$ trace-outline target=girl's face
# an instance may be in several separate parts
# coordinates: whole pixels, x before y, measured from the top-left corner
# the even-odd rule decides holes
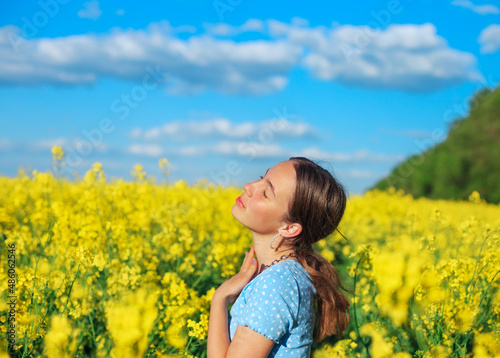
[[[236,203],[232,206],[232,214],[238,221],[254,232],[264,235],[276,234],[285,223],[281,220],[288,209],[288,205],[295,192],[296,180],[296,174],[294,166],[291,161],[284,161],[270,168],[261,179],[244,185],[244,193],[236,199]]]

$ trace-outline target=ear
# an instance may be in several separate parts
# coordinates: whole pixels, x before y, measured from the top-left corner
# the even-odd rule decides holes
[[[290,237],[294,237],[298,235],[302,232],[302,227],[300,224],[296,223],[291,223],[293,224],[284,224],[284,225],[280,230],[282,237],[286,238]]]

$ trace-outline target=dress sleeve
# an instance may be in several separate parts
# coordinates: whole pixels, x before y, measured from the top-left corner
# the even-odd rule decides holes
[[[246,303],[242,311],[242,316],[239,324],[248,327],[258,333],[278,343],[283,336],[290,332],[292,328],[297,322],[299,294],[297,283],[290,273],[283,272],[283,270],[276,270],[272,275],[268,275],[261,277],[257,277],[252,289],[247,292]]]

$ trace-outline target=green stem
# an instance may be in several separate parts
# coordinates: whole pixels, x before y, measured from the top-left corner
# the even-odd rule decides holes
[[[67,307],[68,303],[70,299],[71,292],[75,281],[78,276],[79,272],[79,269],[81,264],[80,262],[77,268],[77,273],[76,271],[75,277],[71,284],[68,294],[68,297],[64,308],[60,315],[61,316],[63,315]]]
[[[93,323],[92,311],[89,312],[89,318],[88,316],[90,323],[91,327],[92,335],[94,342],[96,345],[97,346],[96,338],[95,333],[95,331]]]
[[[193,336],[191,336],[186,346],[183,351],[184,351],[183,354],[183,356],[185,356],[193,339]]]
[[[198,284],[202,279],[206,277],[205,274],[210,266],[209,265],[205,265],[200,274],[194,283],[193,282],[192,288],[195,290]]]
[[[491,289],[492,282],[494,281],[496,277],[500,272],[500,271],[497,271],[497,272],[492,279],[488,284],[488,288],[485,290],[484,291],[482,295],[479,303],[478,306],[479,308],[481,305],[481,304],[486,296],[487,292]],[[491,312],[490,312],[487,310],[485,310],[481,316],[477,321],[476,325],[479,326],[482,322]]]
[[[53,216],[49,224],[48,233],[48,237],[44,245],[40,254],[37,258],[35,265],[33,281],[33,285],[31,295],[31,303],[29,309],[29,315],[31,315],[33,308],[34,304],[34,297],[35,291],[37,287],[36,282],[36,275],[39,261],[45,250],[51,238],[51,233],[55,221]],[[25,354],[30,355],[33,348],[28,353],[27,348],[28,340],[26,338],[24,341],[23,356],[24,358]],[[33,336],[34,323],[30,322],[30,332],[29,337]],[[37,334],[38,332],[39,326],[37,329]]]
[[[355,270],[354,283],[354,289],[353,287],[354,292],[354,296],[353,307],[355,323],[356,332],[359,339],[365,348],[367,353],[368,357],[371,358],[368,347],[364,341],[361,337],[359,330],[359,326],[357,318],[356,299],[356,289],[357,279],[358,269],[364,257],[365,257],[366,251],[365,251],[361,257],[358,262]]]
[[[467,299],[466,303],[468,304],[470,300],[470,295],[474,287],[475,283],[474,278],[481,254],[483,247],[486,241],[489,237],[495,233],[496,233],[500,230],[496,230],[486,236],[482,243],[476,262],[472,277],[467,286],[467,290],[469,291],[467,294]],[[471,290],[468,290],[468,289],[471,284],[472,282],[472,286]]]

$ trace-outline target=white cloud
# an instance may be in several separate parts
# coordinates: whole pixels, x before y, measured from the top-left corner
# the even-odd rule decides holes
[[[366,162],[393,163],[404,159],[404,156],[400,155],[391,155],[380,153],[374,153],[367,150],[359,150],[355,152],[351,153],[344,153],[340,152],[334,153],[327,152],[316,147],[310,147],[312,148],[307,148],[296,153],[294,155],[307,157],[313,159],[318,160],[322,160],[338,162]]]
[[[72,139],[64,138],[55,138],[53,139],[42,139],[29,143],[28,146],[31,150],[40,151],[38,150],[50,151],[54,145],[60,146],[65,152],[88,153],[82,156],[85,156],[95,151],[102,153],[107,152],[109,148],[107,144],[103,142],[93,143],[86,139],[76,138]]]
[[[291,151],[275,143],[265,143],[241,141],[221,141],[211,148],[209,152],[216,154],[236,156],[242,157],[247,159],[260,158],[273,158],[286,157]]]
[[[339,81],[346,84],[364,87],[426,92],[467,81],[479,81],[483,77],[475,68],[476,59],[472,54],[449,48],[445,39],[437,35],[435,26],[429,23],[420,25],[390,25],[384,30],[378,30],[365,26],[344,25],[331,28],[320,26],[314,28],[296,27],[270,19],[269,24],[271,33],[277,36],[284,36],[293,43],[307,47],[309,50],[302,62],[305,67],[311,70],[314,76],[323,80]]]
[[[203,157],[208,156],[225,156],[236,157],[248,160],[252,160],[256,158],[282,159],[292,157],[305,157],[315,160],[339,163],[385,163],[394,164],[399,162],[404,159],[404,155],[392,155],[381,153],[377,153],[366,150],[360,150],[353,152],[329,152],[316,147],[312,147],[296,150],[284,146],[277,143],[265,143],[231,140],[222,140],[210,145],[206,144],[190,144],[165,147],[155,144],[132,144],[126,150],[127,153],[146,156],[175,155],[191,157],[195,156],[199,156]]]
[[[492,53],[497,52],[500,48],[500,24],[492,24],[487,27],[481,31],[480,35],[478,40],[481,46],[481,53]]]
[[[102,14],[102,12],[99,7],[99,2],[96,0],[91,0],[93,1],[88,1],[83,4],[84,8],[78,11],[78,17],[82,18],[86,18],[94,20],[97,20]],[[118,15],[123,15],[123,13],[121,13]],[[119,14],[118,13],[119,9],[116,14]]]
[[[176,31],[166,22],[149,26],[147,30],[114,30],[110,33],[97,35],[91,34],[69,36],[56,38],[24,39],[20,29],[0,28],[0,37],[11,39],[0,43],[0,84],[13,84],[32,85],[44,83],[63,84],[93,83],[104,76],[131,80],[142,81],[146,73],[146,67],[158,67],[171,77],[170,88],[172,93],[188,93],[212,88],[223,93],[264,94],[281,90],[287,83],[289,72],[297,62],[302,51],[301,47],[285,41],[268,41],[260,40],[239,42],[223,39],[215,39],[207,35],[194,35],[185,40],[178,39],[171,34]]]
[[[147,156],[174,155],[184,157],[198,157],[213,156],[223,157],[227,156],[238,157],[247,159],[260,158],[278,158],[286,156],[290,154],[290,150],[286,149],[278,144],[264,144],[252,143],[241,141],[225,141],[223,140],[210,145],[206,144],[190,144],[165,147],[155,144],[133,144],[127,147],[125,152],[137,155]]]
[[[256,19],[248,19],[241,27],[244,32],[254,31],[256,32],[260,32],[264,30],[264,26],[265,26],[263,21]]]
[[[134,138],[139,138],[141,137],[143,132],[140,128],[137,127],[133,129],[132,130],[130,133],[130,137],[136,139]]]
[[[172,151],[172,149],[170,152],[184,156],[196,156],[204,154],[206,154],[208,149],[202,146],[190,145],[192,146],[184,146],[176,149]]]
[[[233,36],[239,33],[240,31],[238,27],[229,24],[223,23],[212,24],[208,23],[204,23],[203,25],[206,31],[207,32],[213,35],[218,36]]]
[[[215,138],[242,139],[247,139],[248,141],[266,143],[273,140],[277,137],[284,138],[312,138],[317,136],[317,131],[306,123],[298,122],[291,122],[284,118],[276,118],[258,123],[250,122],[234,123],[225,118],[214,118],[216,119],[197,121],[175,121],[166,123],[163,125],[147,129],[135,128],[130,132],[130,136],[135,139],[152,140],[159,140],[167,138],[172,140],[181,141],[197,138],[211,139]]]
[[[5,151],[7,151],[11,149],[12,147],[12,141],[7,138],[0,138],[0,150]]]
[[[493,14],[497,14],[500,12],[498,7],[494,5],[490,4],[482,5],[475,5],[472,1],[468,0],[454,0],[451,4],[456,6],[463,7],[469,9],[478,14],[482,15]]]
[[[351,169],[353,170],[348,170],[345,174],[346,178],[347,177],[358,179],[374,179],[380,176],[380,175],[371,171],[362,169]]]
[[[229,94],[249,94],[260,95],[279,91],[287,85],[290,71],[299,66],[306,67],[317,79],[364,87],[425,92],[464,82],[482,80],[482,76],[475,68],[476,59],[472,54],[450,48],[445,39],[438,35],[433,24],[411,25],[394,24],[381,31],[365,26],[339,25],[310,27],[306,20],[295,18],[288,24],[273,20],[263,21],[251,18],[239,26],[220,24],[208,26],[205,34],[194,34],[196,29],[189,27],[185,31],[193,34],[186,39],[180,39],[176,35],[184,30],[171,27],[167,21],[150,25],[147,29],[115,29],[106,34],[89,34],[52,38],[39,38],[27,39],[19,28],[8,26],[0,28],[0,85],[19,85],[58,84],[75,85],[93,83],[104,77],[141,81],[147,73],[146,67],[158,68],[168,76],[167,91],[172,94],[194,94],[210,89]],[[213,37],[213,35],[232,36],[251,31],[266,32],[271,38],[236,42],[230,39]],[[492,39],[486,39],[485,49],[491,48]]]
[[[19,150],[32,153],[37,152],[45,152],[49,153],[54,146],[60,146],[66,154],[73,153],[87,153],[85,154],[79,154],[84,157],[95,151],[102,153],[108,152],[109,148],[105,142],[91,143],[88,139],[76,138],[71,139],[62,137],[56,138],[44,138],[32,141],[16,141],[5,138],[0,138],[0,150],[11,151],[15,151]]]
[[[246,22],[239,26],[235,26],[225,23],[219,23],[215,24],[205,23],[203,25],[207,32],[216,36],[226,37],[239,35],[244,32],[263,32],[265,29],[265,24],[262,20],[254,19],[248,19]]]
[[[133,144],[128,147],[126,151],[129,153],[137,155],[152,156],[158,156],[163,155],[164,151],[160,145],[152,144]]]
[[[36,150],[51,150],[53,146],[66,146],[70,144],[69,140],[65,138],[57,138],[53,139],[40,139],[35,141],[30,144],[30,147]]]
[[[197,28],[191,25],[181,25],[174,28],[172,29],[176,32],[174,33],[189,33],[193,34],[197,32]]]

